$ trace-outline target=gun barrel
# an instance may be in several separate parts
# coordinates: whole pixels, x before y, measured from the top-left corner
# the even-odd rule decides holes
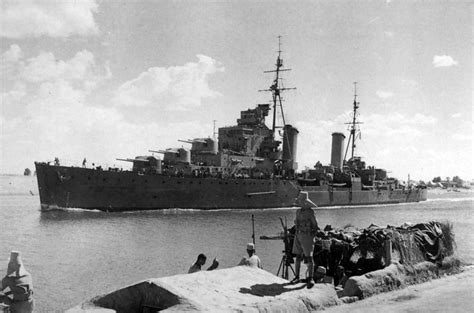
[[[136,162],[134,161],[143,162],[149,162],[149,160],[143,159],[131,159],[129,158],[125,159],[117,158],[116,160],[120,161],[131,162]]]
[[[163,150],[148,150],[149,152],[158,153],[164,154],[167,152]]]
[[[201,139],[186,140],[182,140],[181,139],[177,140],[180,142],[191,143],[189,144],[198,143],[206,143],[206,141]]]
[[[191,144],[193,143],[193,141],[187,140],[180,140],[180,139],[177,141]]]
[[[133,159],[124,159],[118,158],[115,160],[128,162],[133,162]]]

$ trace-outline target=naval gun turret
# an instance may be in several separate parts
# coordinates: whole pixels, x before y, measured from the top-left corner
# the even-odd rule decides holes
[[[218,152],[217,142],[214,139],[210,138],[196,138],[192,140],[178,140],[178,141],[191,144],[191,157],[192,159],[193,155],[200,154],[205,154],[216,155]]]
[[[131,162],[133,163],[132,171],[136,172],[161,174],[162,172],[162,160],[153,156],[137,156],[133,159],[129,158],[125,159],[118,158],[116,159],[120,161]]]
[[[191,155],[189,150],[184,148],[173,149],[169,148],[171,149],[161,150],[149,150],[149,152],[164,154],[163,161],[166,164],[176,164],[180,163],[185,164],[190,164],[191,162]]]

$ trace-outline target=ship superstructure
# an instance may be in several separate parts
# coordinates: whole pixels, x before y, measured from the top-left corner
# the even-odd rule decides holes
[[[125,171],[114,168],[109,169],[66,166],[41,162],[35,162],[42,208],[72,208],[95,209],[107,211],[121,211],[178,208],[212,209],[229,208],[266,208],[291,207],[300,190],[308,191],[311,200],[319,206],[352,205],[409,202],[426,200],[426,190],[422,188],[405,189],[400,187],[397,182],[387,179],[385,171],[366,166],[360,157],[353,156],[358,123],[356,117],[358,106],[356,91],[354,98],[354,113],[350,128],[349,142],[344,154],[344,133],[333,133],[331,164],[324,167],[319,161],[313,169],[300,172],[296,161],[298,130],[285,121],[281,95],[284,91],[296,88],[283,88],[280,83],[282,72],[290,70],[283,68],[280,39],[275,69],[266,73],[274,73],[275,77],[270,87],[261,91],[272,92],[272,104],[258,104],[254,108],[241,111],[236,125],[218,128],[218,138],[197,138],[178,141],[191,145],[186,148],[170,148],[163,150],[148,150],[153,154],[118,160],[132,163],[132,170]],[[277,109],[281,114],[283,125],[276,125]],[[272,110],[271,128],[264,123]],[[346,161],[348,148],[351,147],[351,157]],[[282,138],[276,135],[282,131]]]

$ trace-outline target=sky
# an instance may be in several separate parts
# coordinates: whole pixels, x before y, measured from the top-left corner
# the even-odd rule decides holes
[[[355,154],[371,165],[386,169],[390,176],[428,181],[437,176],[448,177],[458,176],[466,180],[474,179],[473,154],[473,5],[467,1],[196,1],[2,0],[0,15],[1,60],[0,151],[0,173],[22,174],[25,168],[34,169],[34,161],[50,161],[57,157],[65,164],[80,164],[85,157],[91,163],[128,168],[130,164],[115,160],[149,154],[148,150],[154,150],[190,146],[176,140],[213,136],[215,120],[216,128],[235,124],[240,112],[271,101],[271,94],[257,91],[269,87],[275,77],[263,71],[274,69],[280,35],[283,64],[292,70],[283,73],[282,86],[297,88],[283,93],[285,121],[299,129],[297,160],[300,169],[311,168],[318,161],[329,165],[331,150],[331,133],[338,132],[348,133],[347,124],[351,119],[354,85],[357,80],[361,137],[357,142]]]

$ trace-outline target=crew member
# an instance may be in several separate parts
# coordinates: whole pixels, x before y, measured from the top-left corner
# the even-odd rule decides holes
[[[199,254],[195,263],[189,268],[188,273],[192,273],[196,272],[201,271],[201,267],[206,263],[207,257],[202,253],[200,254]],[[219,263],[217,259],[215,257],[212,264],[207,270],[210,271],[208,270],[213,270],[218,267]]]
[[[295,270],[295,277],[292,282],[298,282],[299,280],[300,269],[302,258],[307,265],[308,271],[307,284],[309,288],[313,286],[313,260],[314,240],[318,229],[318,225],[315,216],[315,214],[312,208],[318,206],[310,200],[307,192],[300,192],[296,200],[296,206],[301,207],[296,212],[296,217],[295,221],[296,233],[292,251],[296,255]]]
[[[21,252],[13,251],[11,253],[6,276],[0,281],[0,291],[7,289],[9,290],[4,295],[0,295],[0,303],[4,303],[8,305],[11,313],[29,313],[33,311],[34,307],[32,277],[26,270],[21,260],[20,253]]]
[[[261,266],[261,262],[259,258],[255,253],[255,247],[253,243],[248,243],[247,245],[247,249],[248,257],[246,257],[242,258],[242,259],[238,265],[243,265],[255,268],[264,268]]]

